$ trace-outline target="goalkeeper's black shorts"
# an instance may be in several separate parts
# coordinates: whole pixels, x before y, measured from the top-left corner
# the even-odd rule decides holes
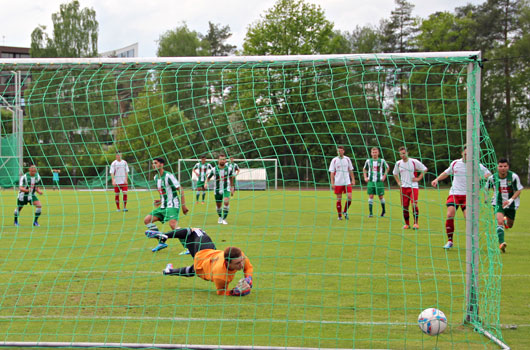
[[[201,250],[208,249],[216,249],[215,245],[209,236],[202,230],[198,228],[190,229],[189,230],[184,243],[187,249],[189,249],[191,257],[195,257],[196,253]]]

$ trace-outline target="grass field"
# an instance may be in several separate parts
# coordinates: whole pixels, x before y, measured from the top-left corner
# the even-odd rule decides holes
[[[387,192],[387,218],[369,218],[365,192],[355,192],[349,221],[337,221],[332,193],[327,191],[282,191],[240,192],[232,199],[227,226],[218,225],[213,196],[209,195],[206,205],[194,204],[192,192],[186,191],[190,214],[181,217],[180,226],[203,227],[221,250],[230,244],[241,247],[254,265],[254,289],[249,296],[242,298],[216,296],[214,285],[198,278],[165,277],[160,273],[168,261],[177,266],[191,265],[191,257],[177,255],[182,249],[178,240],[169,240],[170,247],[153,255],[151,250],[157,243],[144,237],[143,217],[150,212],[156,192],[129,192],[128,213],[115,212],[112,192],[48,191],[41,198],[44,208],[39,227],[31,227],[33,207],[23,208],[18,229],[11,225],[16,193],[11,190],[0,192],[2,227],[0,238],[0,341],[108,342],[320,347],[324,348],[493,349],[498,347],[462,323],[465,306],[465,249],[464,223],[459,213],[455,246],[451,251],[443,251],[446,190],[421,190],[420,195],[420,230],[403,230],[397,190]],[[500,321],[504,340],[514,349],[530,348],[529,285],[530,272],[529,250],[530,198],[524,194],[514,229],[507,231],[508,253],[500,257],[496,251],[495,237],[490,237],[490,254],[503,263],[502,294]],[[448,315],[449,327],[441,337],[423,336],[417,325],[417,315],[426,307],[438,307]],[[375,199],[376,214],[381,210]],[[496,306],[485,303],[484,309]]]

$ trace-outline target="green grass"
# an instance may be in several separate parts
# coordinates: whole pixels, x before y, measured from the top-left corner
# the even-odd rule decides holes
[[[2,227],[0,238],[0,341],[54,341],[247,345],[340,348],[444,348],[496,349],[495,345],[463,323],[465,303],[465,248],[464,223],[459,212],[455,249],[447,252],[440,247],[445,243],[444,224],[446,191],[420,191],[420,231],[403,230],[397,190],[387,192],[388,217],[368,219],[366,193],[354,192],[349,221],[337,221],[332,193],[327,191],[285,191],[239,192],[231,203],[228,226],[218,225],[212,195],[206,205],[193,204],[191,192],[187,192],[190,214],[181,217],[180,226],[203,227],[220,249],[232,244],[241,247],[254,265],[254,289],[249,296],[242,298],[216,296],[214,285],[198,278],[163,277],[161,271],[169,261],[178,266],[191,265],[191,257],[178,255],[182,248],[177,240],[169,241],[170,248],[154,254],[150,250],[157,242],[144,237],[143,217],[150,212],[155,192],[129,192],[129,213],[116,212],[111,192],[64,191],[48,191],[40,198],[44,205],[40,228],[31,227],[33,208],[24,207],[18,228],[11,226],[16,192],[4,190],[0,196]],[[503,339],[514,349],[530,347],[527,285],[529,281],[528,236],[530,200],[524,194],[515,227],[507,232],[508,253],[500,256],[496,250],[496,237],[481,235],[481,261],[496,275],[500,270],[486,263],[488,241],[490,256],[503,262],[500,324],[518,325],[517,329],[502,328]],[[419,312],[428,307],[438,307],[448,315],[449,327],[439,338],[422,335],[416,323]],[[481,304],[481,314],[488,322],[495,319],[495,301]],[[491,283],[481,280],[480,289],[485,293],[495,292],[495,277]],[[374,208],[379,212],[379,202],[375,200]],[[483,208],[484,217],[492,213]]]

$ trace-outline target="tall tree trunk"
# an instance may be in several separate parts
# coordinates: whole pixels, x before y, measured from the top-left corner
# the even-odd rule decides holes
[[[505,4],[504,33],[504,38],[505,56],[504,63],[505,97],[505,126],[506,148],[506,156],[511,162],[512,140],[512,127],[511,104],[511,96],[510,73],[510,60],[508,56],[508,50],[509,41],[508,43],[509,21],[509,7],[511,1],[507,0]]]

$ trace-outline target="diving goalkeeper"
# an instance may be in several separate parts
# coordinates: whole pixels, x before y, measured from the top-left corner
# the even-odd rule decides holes
[[[224,250],[217,250],[210,237],[201,228],[180,228],[162,234],[170,238],[178,238],[185,248],[189,249],[190,253],[194,260],[193,265],[174,269],[172,264],[168,264],[163,271],[163,275],[173,275],[187,277],[197,276],[207,281],[211,281],[215,284],[218,295],[244,296],[250,293],[253,283],[252,279],[253,269],[250,261],[240,249],[236,247],[228,247]],[[233,289],[229,289],[229,285],[235,277],[236,273],[243,269],[244,276]]]

